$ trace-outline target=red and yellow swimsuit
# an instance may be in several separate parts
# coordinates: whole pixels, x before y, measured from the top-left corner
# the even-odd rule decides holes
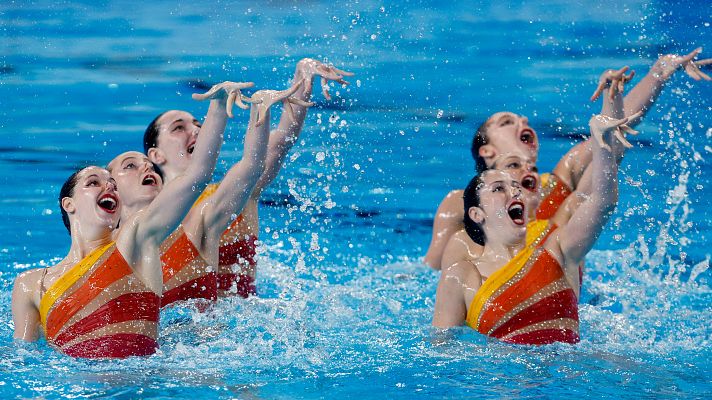
[[[254,279],[256,247],[257,236],[251,235],[247,235],[241,232],[240,226],[243,222],[243,216],[239,215],[223,234],[221,238],[219,252],[218,289],[221,295],[237,295],[245,298],[256,293],[256,289]]]
[[[164,241],[161,247],[161,258],[163,274],[164,292],[161,301],[161,307],[166,306],[177,301],[192,299],[204,299],[213,301],[217,299],[217,281],[215,269],[209,265],[186,235],[181,226]]]
[[[48,343],[67,355],[85,358],[123,358],[131,356],[143,356],[152,354],[157,350],[158,323],[160,298],[138,278],[117,249],[115,243],[111,242],[106,246],[96,249],[59,278],[42,297],[40,303],[40,318]]]
[[[546,220],[551,219],[566,199],[572,192],[572,190],[554,174],[541,174],[541,180],[542,200],[536,211],[536,219],[541,220]]]
[[[228,296],[237,295],[245,298],[256,293],[254,273],[256,264],[255,258],[257,237],[253,235],[245,224],[244,217],[240,213],[225,231],[221,237],[219,251],[219,262],[217,274],[217,293],[221,296]],[[198,204],[213,194],[218,188],[219,184],[210,184],[195,203]]]
[[[475,295],[469,307],[466,321],[469,326],[481,333],[509,343],[537,345],[559,342],[575,343],[579,341],[578,299],[557,260],[541,246],[551,232],[555,230],[555,225],[548,225],[534,242],[528,245],[509,262],[489,277],[482,285]]]

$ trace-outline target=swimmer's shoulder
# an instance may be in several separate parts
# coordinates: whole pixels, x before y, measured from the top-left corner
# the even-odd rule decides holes
[[[464,295],[464,289],[470,289],[474,287],[479,287],[481,284],[482,278],[480,273],[473,262],[468,260],[460,260],[447,267],[444,267],[441,274],[441,280],[449,281],[450,283],[461,287]]]
[[[13,302],[21,301],[33,304],[33,305],[38,308],[41,295],[41,287],[43,279],[47,280],[46,276],[51,268],[51,267],[47,268],[40,268],[24,271],[17,276],[14,283],[12,292]]]
[[[461,215],[464,213],[463,209],[464,205],[463,196],[464,190],[460,189],[456,189],[449,192],[442,200],[438,208],[438,213],[441,214],[445,213],[450,214],[454,214]]]
[[[469,236],[464,229],[460,229],[451,236],[443,252],[441,263],[444,266],[451,265],[457,262],[464,261],[471,261],[478,258],[482,254],[483,247],[474,242]]]

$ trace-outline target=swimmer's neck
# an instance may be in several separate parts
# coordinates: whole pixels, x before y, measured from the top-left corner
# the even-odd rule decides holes
[[[112,241],[111,229],[106,229],[93,235],[88,235],[86,230],[81,230],[81,235],[79,230],[72,229],[72,236],[70,249],[67,255],[60,263],[76,264],[96,249],[106,245]]]
[[[161,166],[161,170],[163,174],[163,184],[164,186],[178,177],[186,173],[187,167],[181,169],[178,166],[166,165],[165,164]]]
[[[503,242],[487,241],[485,244],[481,257],[485,257],[488,259],[509,261],[510,260],[525,247],[525,238],[508,243]]]
[[[121,221],[128,221],[141,211],[147,208],[151,203],[154,199],[142,199],[134,202],[130,204],[125,202],[121,206]]]

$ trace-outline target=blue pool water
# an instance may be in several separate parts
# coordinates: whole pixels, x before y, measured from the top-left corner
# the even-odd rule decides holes
[[[672,397],[712,397],[710,349],[712,315],[709,265],[711,228],[712,83],[698,83],[678,72],[649,114],[623,165],[620,206],[588,259],[580,309],[582,342],[575,346],[518,347],[491,342],[463,327],[445,338],[429,328],[438,274],[422,265],[435,208],[450,188],[464,187],[474,170],[468,147],[475,126],[494,111],[511,110],[528,116],[541,139],[540,169],[549,171],[567,148],[585,132],[588,119],[600,106],[587,101],[602,69],[629,65],[642,76],[660,52],[687,52],[701,44],[712,58],[712,9],[693,2],[548,0],[481,2],[343,2],[189,3],[108,1],[4,2],[0,5],[0,164],[3,192],[0,207],[0,398],[324,398],[328,397],[427,398]],[[349,88],[333,88],[335,101],[327,102],[317,93],[301,138],[280,176],[263,197],[257,298],[221,300],[214,312],[201,314],[188,307],[169,310],[162,319],[161,350],[151,358],[116,361],[83,361],[60,356],[42,341],[28,346],[13,343],[10,310],[11,285],[19,272],[56,262],[70,246],[55,201],[61,183],[76,165],[105,162],[121,151],[139,148],[142,130],[159,111],[178,107],[202,116],[207,105],[190,100],[196,81],[253,80],[257,87],[280,88],[287,84],[297,61],[305,55],[328,60],[356,73]],[[239,114],[230,125],[218,175],[239,158],[247,114]]]

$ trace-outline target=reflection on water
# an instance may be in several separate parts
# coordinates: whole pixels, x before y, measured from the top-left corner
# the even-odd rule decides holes
[[[562,396],[675,397],[710,395],[710,334],[709,210],[710,88],[679,75],[672,80],[646,120],[622,168],[621,203],[587,262],[580,312],[583,341],[578,346],[555,345],[531,349],[492,342],[464,327],[442,335],[429,327],[438,275],[420,264],[436,205],[450,189],[464,186],[474,170],[468,149],[474,128],[492,112],[507,109],[527,115],[542,139],[541,170],[550,170],[561,154],[585,132],[588,119],[598,106],[587,101],[601,69],[629,65],[641,76],[659,53],[692,50],[707,36],[712,18],[692,6],[629,1],[586,4],[552,0],[545,2],[488,2],[383,4],[371,1],[343,4],[316,2],[260,5],[226,4],[209,10],[186,4],[115,2],[71,2],[58,8],[48,2],[0,5],[0,113],[2,184],[0,262],[0,394],[2,398],[69,397],[277,398],[370,395],[374,397],[558,397]],[[69,171],[82,164],[103,164],[119,152],[138,148],[145,124],[164,109],[179,108],[204,116],[206,105],[193,102],[188,95],[225,79],[255,81],[258,88],[287,84],[297,60],[305,56],[323,57],[356,73],[349,88],[331,88],[335,101],[327,102],[319,95],[285,169],[262,199],[258,283],[259,298],[222,300],[207,314],[188,306],[169,309],[162,319],[161,351],[150,358],[106,362],[67,359],[41,343],[20,345],[11,341],[10,292],[18,272],[55,263],[70,244],[54,198]],[[239,114],[229,125],[218,178],[240,157],[246,116]]]

